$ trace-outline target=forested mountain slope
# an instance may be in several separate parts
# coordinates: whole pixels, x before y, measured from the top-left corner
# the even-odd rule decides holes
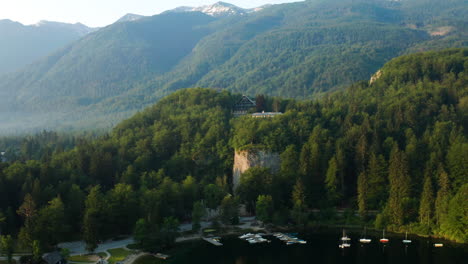
[[[44,127],[108,127],[139,109],[178,89],[198,86],[220,88],[254,95],[259,93],[296,98],[313,98],[331,90],[338,90],[358,80],[367,79],[388,60],[401,54],[428,49],[438,49],[446,47],[466,46],[466,27],[467,7],[463,0],[453,0],[443,3],[433,0],[389,1],[380,0],[338,1],[315,0],[296,3],[270,6],[257,12],[216,18],[198,12],[167,13],[130,22],[117,23],[92,34],[57,53],[15,74],[0,79],[0,121],[4,130]]]
[[[0,20],[0,75],[16,71],[25,66],[32,63],[41,58],[49,55],[59,49],[70,44],[85,35],[94,30],[80,23],[74,24],[70,24],[46,21],[42,21],[35,25],[25,25],[9,20]]]
[[[343,91],[312,101],[298,101],[267,97],[258,110],[277,109],[285,113],[275,118],[259,119],[248,116],[233,118],[230,110],[240,96],[224,91],[197,88],[180,90],[166,97],[153,106],[120,123],[111,133],[96,140],[82,141],[73,150],[64,151],[58,148],[51,154],[50,147],[38,160],[0,162],[0,213],[6,216],[1,231],[16,235],[21,227],[20,238],[27,244],[37,239],[44,245],[53,245],[65,237],[83,232],[83,237],[91,246],[99,240],[135,231],[136,239],[145,247],[156,251],[167,242],[156,239],[168,234],[179,220],[191,219],[194,211],[203,206],[214,209],[221,206],[221,220],[226,223],[237,220],[232,208],[238,201],[245,203],[252,212],[258,212],[265,205],[273,210],[262,211],[261,220],[281,225],[291,221],[300,226],[327,223],[353,223],[421,234],[432,234],[463,242],[467,241],[466,218],[466,194],[468,190],[468,96],[466,68],[468,64],[468,49],[450,49],[439,52],[420,53],[393,59],[381,69],[380,77],[371,84],[364,82],[357,83]],[[281,170],[273,175],[268,169],[252,168],[242,176],[236,195],[232,197],[231,178],[234,149],[260,149],[281,153]],[[360,211],[360,219],[354,219],[351,212],[345,221],[333,212],[337,207]],[[34,208],[32,215],[14,214],[23,203],[22,208]],[[37,153],[29,153],[26,147],[20,157],[37,157]],[[380,214],[375,218],[367,213],[374,209]],[[310,213],[312,208],[321,209],[319,213]],[[48,232],[49,225],[55,229]]]

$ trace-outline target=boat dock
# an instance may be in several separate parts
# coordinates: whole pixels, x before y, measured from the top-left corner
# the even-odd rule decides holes
[[[165,254],[159,253],[158,253],[154,255],[155,257],[161,259],[165,260],[169,258],[170,256]]]
[[[209,238],[203,237],[202,239],[216,246],[221,246],[224,244],[220,243],[219,237],[215,237]]]
[[[274,236],[287,244],[285,245],[302,244],[307,244],[307,241],[300,239],[295,236],[295,234],[290,234],[276,233],[272,235]]]
[[[248,233],[241,236],[239,236],[239,238],[248,242],[251,244],[264,243],[270,243],[271,241],[267,239],[266,239],[262,237],[268,234],[262,233],[255,234],[249,233]]]

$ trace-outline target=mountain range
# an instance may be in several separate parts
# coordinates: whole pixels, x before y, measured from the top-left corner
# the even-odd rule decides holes
[[[0,45],[0,75],[10,72],[13,72],[43,57],[48,55],[56,50],[77,40],[94,30],[80,23],[71,24],[47,21],[41,21],[34,25],[24,25],[20,23],[9,20],[0,20],[0,34],[1,38]]]
[[[425,50],[467,46],[467,26],[468,8],[464,0],[449,0],[445,1],[425,0],[390,1],[384,0],[311,0],[297,3],[268,6],[252,11],[221,3],[209,7],[181,8],[150,17],[132,16],[88,34],[75,42],[17,72],[3,76],[0,80],[0,131],[11,132],[49,128],[59,129],[100,128],[109,127],[162,97],[178,89],[192,87],[211,87],[254,95],[259,94],[297,98],[314,98],[331,91],[339,90],[358,80],[367,80],[386,62],[399,55]]]
[[[188,7],[184,6],[171,10],[164,12],[167,13],[172,13],[199,12],[215,17],[222,17],[231,16],[244,15],[262,10],[265,6],[256,8],[248,9],[243,8],[224,2],[218,2],[211,5],[206,5],[198,7]]]

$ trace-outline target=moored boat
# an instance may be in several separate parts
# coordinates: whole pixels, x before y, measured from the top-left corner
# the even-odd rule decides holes
[[[409,241],[407,237],[407,233],[406,231],[405,238],[402,242],[405,244],[409,244],[413,242],[410,240]]]
[[[345,230],[343,228],[343,233],[341,239],[342,243],[339,246],[339,248],[344,249],[344,248],[348,248],[352,245],[348,242],[351,240],[346,234]]]
[[[350,241],[351,240],[346,234],[345,230],[343,228],[343,234],[341,240],[344,241]]]
[[[389,242],[389,239],[385,238],[385,229],[383,229],[383,234],[381,240],[380,238],[380,242],[385,244]]]
[[[365,238],[366,236],[366,227],[364,227],[364,229],[363,238],[359,239],[359,242],[365,244],[367,244],[371,242],[371,239]]]

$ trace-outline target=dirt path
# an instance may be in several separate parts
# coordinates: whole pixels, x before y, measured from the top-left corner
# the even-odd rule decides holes
[[[135,243],[136,242],[132,239],[134,238],[126,238],[128,239],[118,240],[116,241],[112,240],[106,241],[98,245],[98,246],[95,251],[96,252],[107,252],[107,254],[109,254],[106,250],[126,247],[127,245]],[[86,244],[82,241],[77,241],[73,242],[69,242],[63,243],[58,244],[58,247],[62,248],[66,248],[70,250],[70,255],[82,255],[90,253],[86,249]]]
[[[141,252],[137,254],[134,254],[130,255],[120,263],[124,264],[131,264],[140,257],[147,255],[151,255],[149,253]]]

